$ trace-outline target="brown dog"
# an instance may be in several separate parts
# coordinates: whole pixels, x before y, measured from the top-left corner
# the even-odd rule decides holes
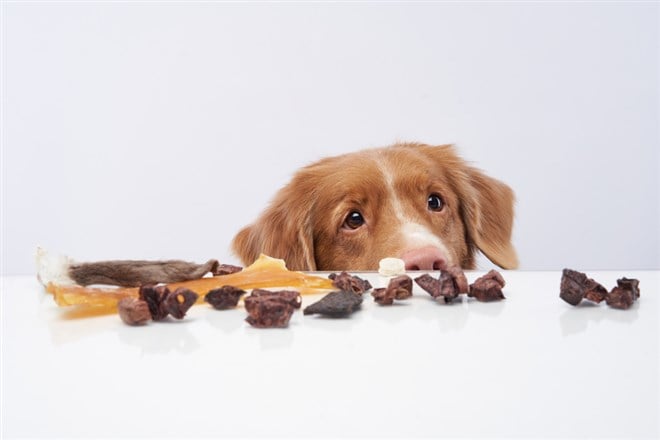
[[[253,224],[240,231],[234,239],[232,248],[245,264],[251,263],[262,253],[285,260],[291,270],[375,270],[383,257],[397,257],[404,260],[408,270],[433,270],[459,264],[464,269],[474,269],[476,248],[480,250],[492,261],[507,270],[518,266],[517,254],[511,243],[514,195],[509,187],[470,166],[458,156],[451,145],[433,146],[407,143],[327,158],[301,169],[286,186],[277,193],[272,203]]]

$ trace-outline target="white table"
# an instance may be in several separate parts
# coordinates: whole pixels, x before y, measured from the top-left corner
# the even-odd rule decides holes
[[[615,310],[605,305],[572,307],[558,298],[560,272],[511,272],[504,272],[506,301],[488,304],[465,299],[453,305],[438,304],[416,286],[414,297],[390,307],[378,305],[367,295],[361,310],[348,319],[327,319],[295,313],[288,329],[252,329],[244,320],[245,310],[216,311],[205,305],[195,306],[183,322],[152,323],[144,327],[126,327],[116,315],[65,321],[51,298],[32,277],[6,277],[2,279],[2,434],[6,437],[193,437],[286,436],[380,437],[403,436],[466,437],[659,437],[659,369],[660,272],[587,272],[609,289],[621,275],[640,279],[641,299],[629,310]],[[377,288],[387,281],[375,274],[365,274]],[[319,295],[304,297],[304,306],[318,299]],[[482,272],[468,272],[470,283]]]

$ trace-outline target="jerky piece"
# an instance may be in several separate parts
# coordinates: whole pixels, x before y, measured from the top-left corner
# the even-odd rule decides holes
[[[344,271],[338,274],[333,273],[328,276],[333,282],[333,285],[339,289],[345,291],[351,291],[358,294],[362,294],[372,289],[372,285],[368,281],[356,276],[351,275]]]
[[[169,289],[165,286],[158,286],[146,285],[139,288],[139,298],[145,301],[148,305],[151,316],[154,321],[158,321],[164,319],[168,314],[167,308],[163,306],[163,302],[166,296],[169,295]]]
[[[392,305],[394,299],[400,300],[408,298],[412,296],[412,279],[405,275],[401,275],[390,280],[388,284],[387,288],[380,288],[372,290],[372,295],[377,303],[384,305]]]
[[[294,310],[294,308],[287,299],[274,296],[255,296],[251,295],[246,297],[244,301],[248,316],[246,320],[250,325],[260,328],[285,327],[287,326]]]
[[[216,309],[222,310],[236,307],[241,296],[246,293],[244,290],[231,286],[222,286],[221,288],[213,289],[206,294],[204,300],[210,304]]]
[[[320,314],[335,317],[347,316],[357,310],[360,306],[363,300],[362,295],[347,291],[336,291],[328,294],[316,302],[306,307],[303,311],[303,315],[316,314]]]
[[[441,285],[439,280],[435,278],[428,274],[424,274],[414,279],[414,280],[421,288],[427,292],[434,298],[436,298],[441,295]]]
[[[457,266],[451,266],[445,270],[441,270],[439,280],[440,287],[439,296],[435,298],[438,300],[442,297],[445,303],[451,303],[461,293],[467,293],[469,290],[467,279],[461,268]]]
[[[208,272],[214,272],[218,269],[218,260],[212,259],[203,264],[197,264],[179,260],[150,261],[140,260],[118,260],[71,264],[68,270],[69,276],[78,284],[84,286],[92,284],[103,284],[130,287],[136,287],[147,284],[169,283],[193,280],[201,278]]]
[[[244,269],[240,266],[236,266],[227,264],[219,264],[212,272],[213,275],[216,276],[226,275],[236,273],[241,271]]]
[[[606,296],[606,302],[609,306],[621,309],[627,309],[640,297],[639,284],[639,280],[635,279],[622,278],[617,280],[617,286],[612,289]]]
[[[474,283],[469,286],[468,296],[476,298],[479,301],[487,302],[505,299],[501,289],[505,286],[505,282],[500,273],[494,270],[492,270],[483,276],[477,279]]]
[[[287,290],[275,291],[271,291],[263,289],[254,289],[251,293],[250,297],[274,298],[288,303],[291,306],[296,309],[300,309],[302,302],[302,298],[299,292],[295,291]]]
[[[198,294],[189,289],[181,287],[167,294],[164,298],[162,304],[167,312],[175,318],[178,319],[182,319],[190,308],[197,300]]]
[[[565,268],[562,272],[562,276],[560,286],[560,298],[561,298],[568,303],[574,306],[578,305],[584,297],[585,293],[585,286],[587,285],[588,279],[585,274],[577,271]]]
[[[143,325],[152,319],[149,307],[146,301],[137,298],[127,297],[120,300],[118,304],[118,313],[123,322],[129,325]]]

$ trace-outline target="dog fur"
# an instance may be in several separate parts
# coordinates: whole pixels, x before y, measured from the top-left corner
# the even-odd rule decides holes
[[[388,147],[371,149],[323,159],[299,170],[288,184],[278,192],[270,205],[253,224],[242,229],[233,240],[233,250],[245,264],[250,264],[262,253],[285,260],[291,270],[375,270],[383,257],[404,257],[423,247],[440,256],[431,269],[440,269],[457,264],[466,269],[475,269],[475,254],[478,249],[501,268],[510,269],[518,267],[518,259],[511,241],[514,213],[514,193],[507,185],[486,175],[460,158],[452,145],[432,146],[414,143],[401,143]],[[356,228],[347,217],[357,211],[365,222]],[[442,209],[432,210],[429,200],[430,195],[440,196]]]

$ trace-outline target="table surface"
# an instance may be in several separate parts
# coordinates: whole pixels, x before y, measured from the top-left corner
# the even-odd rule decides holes
[[[4,437],[175,437],[222,436],[445,437],[587,437],[656,438],[660,435],[659,366],[660,271],[587,272],[609,289],[623,276],[640,279],[641,298],[630,310],[616,310],[603,304],[572,307],[557,297],[561,272],[504,271],[506,301],[485,304],[465,297],[452,305],[439,304],[415,285],[414,297],[391,306],[379,306],[367,295],[361,309],[346,320],[303,315],[297,310],[286,329],[254,329],[247,324],[243,307],[221,312],[204,305],[194,306],[182,322],[168,321],[140,327],[125,326],[116,315],[68,320],[33,277],[2,277],[2,433]],[[374,273],[361,274],[379,288],[388,280]],[[304,296],[303,307],[320,298],[321,294]],[[483,272],[466,272],[470,283]]]

